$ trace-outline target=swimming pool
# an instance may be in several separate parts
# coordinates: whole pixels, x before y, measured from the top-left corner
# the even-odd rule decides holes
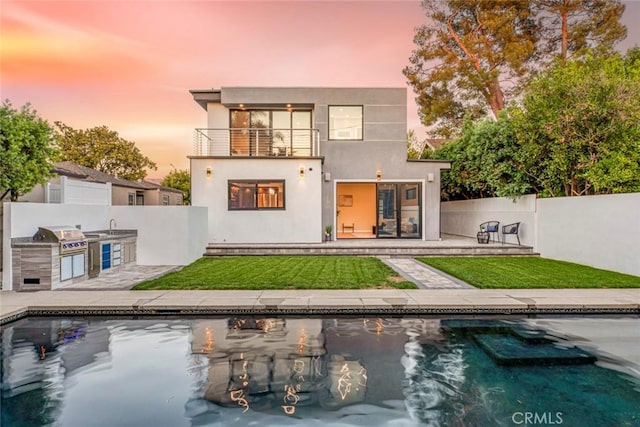
[[[637,364],[606,352],[606,343],[619,342],[632,358],[640,355],[640,317],[562,317],[510,319],[449,317],[427,318],[301,318],[285,317],[250,317],[121,319],[27,318],[2,328],[2,426],[246,426],[499,426],[534,425],[593,426],[640,426],[640,379]],[[575,335],[582,328],[608,335],[605,341],[589,341]]]

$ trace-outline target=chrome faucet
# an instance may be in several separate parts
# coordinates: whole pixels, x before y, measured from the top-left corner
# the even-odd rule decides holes
[[[109,231],[113,230],[112,229],[112,228],[117,227],[117,223],[116,223],[115,219],[110,219],[109,227]],[[113,223],[113,227],[112,225]]]

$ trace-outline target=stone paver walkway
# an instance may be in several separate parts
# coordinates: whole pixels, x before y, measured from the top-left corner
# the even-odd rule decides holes
[[[66,290],[128,290],[137,284],[144,281],[153,279],[175,270],[182,268],[181,266],[169,265],[135,265],[101,272],[99,277],[94,278],[81,282],[60,287],[55,290]]]
[[[421,289],[475,289],[474,287],[458,279],[448,275],[425,264],[412,258],[397,258],[379,257],[382,261],[406,279],[416,284]]]

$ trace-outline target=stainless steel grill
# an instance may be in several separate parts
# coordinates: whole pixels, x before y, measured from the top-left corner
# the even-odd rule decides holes
[[[44,227],[39,227],[38,232],[33,236],[33,240],[46,243],[60,243],[60,253],[65,254],[73,252],[80,252],[86,250],[88,247],[88,243],[83,232],[75,227],[69,226],[48,226]]]

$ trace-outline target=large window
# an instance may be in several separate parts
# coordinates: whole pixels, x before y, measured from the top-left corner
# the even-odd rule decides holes
[[[329,140],[363,140],[363,106],[329,106]]]
[[[312,134],[311,129],[311,110],[230,110],[230,143],[231,155],[256,156],[272,156],[311,155]]]
[[[250,210],[273,209],[285,209],[284,193],[285,180],[263,180],[241,181],[228,181],[228,210]]]

